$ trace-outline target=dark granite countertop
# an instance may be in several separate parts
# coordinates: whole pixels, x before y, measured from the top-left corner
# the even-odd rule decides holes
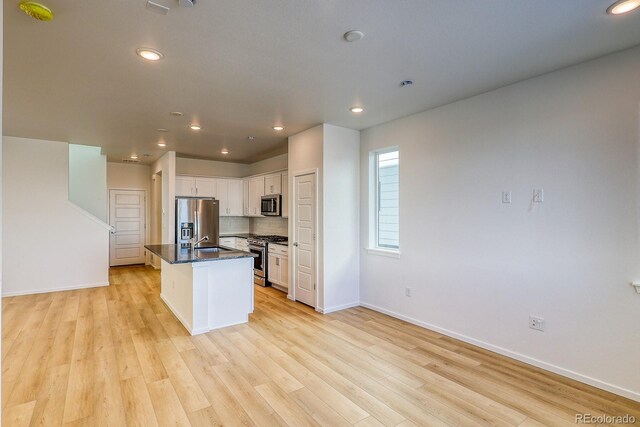
[[[264,234],[244,233],[227,233],[229,234],[224,234],[220,235],[220,238],[229,237],[245,238],[245,239],[249,238],[253,238]],[[269,244],[277,244],[283,246],[288,246],[288,242],[269,242]],[[287,236],[282,236],[285,237]]]
[[[164,244],[162,245],[145,245],[146,249],[170,264],[202,262],[243,258],[253,258],[259,256],[255,254],[234,249],[223,246],[207,246],[203,245],[202,247],[217,247],[223,250],[216,252],[210,252],[199,250],[192,251],[190,248],[183,248],[179,245],[173,244]]]

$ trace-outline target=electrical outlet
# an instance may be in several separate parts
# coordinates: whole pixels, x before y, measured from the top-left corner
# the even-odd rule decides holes
[[[411,297],[411,288],[407,287],[406,289],[405,287],[405,296],[410,297]]]
[[[533,202],[536,203],[542,203],[544,200],[544,193],[543,189],[534,189],[533,192]]]
[[[532,329],[540,331],[544,331],[545,329],[545,324],[544,319],[539,317],[533,316],[530,315],[529,320],[529,327]]]
[[[511,202],[511,192],[509,191],[503,191],[502,194],[502,203],[506,204],[510,204]]]

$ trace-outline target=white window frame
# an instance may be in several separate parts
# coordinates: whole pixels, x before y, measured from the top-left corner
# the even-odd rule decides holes
[[[400,247],[394,248],[378,246],[378,231],[379,227],[378,223],[379,217],[378,194],[379,190],[378,159],[381,154],[398,151],[398,157],[400,160],[400,150],[398,146],[393,146],[371,151],[369,157],[369,179],[370,183],[369,190],[369,241],[367,253],[395,258],[400,258]],[[398,200],[400,200],[400,194],[398,194]]]

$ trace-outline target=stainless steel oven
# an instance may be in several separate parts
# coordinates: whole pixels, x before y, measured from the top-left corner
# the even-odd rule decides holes
[[[250,252],[258,255],[257,257],[253,258],[254,262],[254,283],[264,287],[268,286],[267,285],[267,248],[266,243],[250,239],[248,247]]]
[[[267,195],[261,197],[261,215],[266,216],[281,216],[281,194],[275,194],[273,195]]]

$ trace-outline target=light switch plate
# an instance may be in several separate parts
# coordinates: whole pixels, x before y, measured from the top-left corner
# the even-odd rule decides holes
[[[510,204],[512,199],[511,196],[511,192],[509,191],[503,191],[502,194],[502,203],[506,204]]]

